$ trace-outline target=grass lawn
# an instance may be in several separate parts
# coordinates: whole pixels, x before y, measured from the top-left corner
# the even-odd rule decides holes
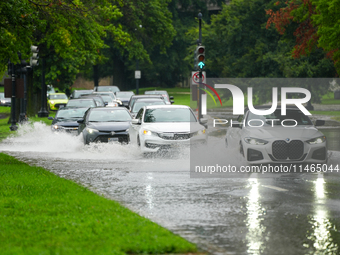
[[[156,254],[197,252],[196,246],[145,218],[123,207],[116,202],[100,196],[73,182],[59,177],[40,167],[33,167],[21,162],[10,156],[0,153],[0,244],[1,248],[0,254],[113,254]],[[10,107],[0,107],[0,113],[8,115],[6,119],[0,119],[0,141],[15,132],[10,131],[8,121],[10,111]],[[50,125],[51,121],[46,118],[33,117],[30,121],[42,121]],[[55,116],[54,112],[49,116]]]
[[[329,105],[333,105],[340,104],[340,100],[334,99],[334,92],[329,91],[328,93],[322,96],[321,102],[323,102],[320,104]]]
[[[60,178],[44,169],[39,167],[33,167],[21,162],[10,156],[0,153],[0,193],[2,198],[0,202],[0,232],[1,254],[131,254],[154,254],[175,253],[196,252],[196,246],[156,224],[121,206],[116,202],[95,194],[87,189],[78,185],[71,181]]]

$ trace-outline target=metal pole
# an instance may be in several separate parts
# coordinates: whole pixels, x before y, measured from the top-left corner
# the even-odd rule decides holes
[[[136,79],[136,95],[139,95],[139,79]],[[136,59],[136,70],[139,70],[139,61],[140,60]]]
[[[41,109],[38,113],[38,117],[48,117],[48,113],[46,108],[47,102],[47,90],[45,82],[45,60],[43,57],[42,62],[42,77],[41,81],[42,83],[41,100]]]
[[[14,64],[12,63],[8,64],[12,67],[10,67],[12,79],[12,90],[11,107],[11,123],[10,130],[12,131],[16,131],[18,128],[16,124],[16,118],[15,109],[16,111],[15,102],[15,94],[16,90],[15,77],[15,73]]]
[[[202,117],[202,70],[200,67],[199,72],[199,84],[198,82],[199,90],[199,94],[197,103],[198,105],[198,117],[199,123]],[[198,45],[201,45],[202,41],[202,33],[201,29],[202,15],[201,13],[198,14],[199,24],[199,36]]]

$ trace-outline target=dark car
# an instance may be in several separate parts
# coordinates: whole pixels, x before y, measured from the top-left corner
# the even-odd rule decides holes
[[[76,121],[83,118],[85,113],[88,109],[86,106],[86,108],[82,108],[64,107],[65,108],[60,108],[57,112],[54,118],[52,117],[48,117],[49,120],[53,120],[51,126],[52,131],[61,131],[66,132],[77,135],[78,133],[78,129],[79,123]]]
[[[167,105],[167,100],[161,95],[153,94],[155,95],[135,95],[131,96],[130,100],[128,104],[128,109],[131,110],[131,108],[134,103],[137,99],[148,98],[155,98],[162,99]]]
[[[97,92],[112,92],[114,93],[121,90],[116,86],[98,86],[94,88],[94,91]]]
[[[136,100],[135,101],[131,107],[131,108],[130,112],[133,117],[135,117],[139,111],[139,110],[145,106],[156,105],[164,105],[166,104],[163,99],[157,98],[140,98]]]
[[[123,106],[128,107],[129,102],[132,95],[133,97],[134,93],[135,92],[129,91],[118,91],[120,92],[116,92],[115,94],[118,100],[120,100],[122,102]]]
[[[4,93],[0,93],[0,106],[11,106],[11,98],[5,98],[5,97]]]
[[[94,99],[92,98],[79,98],[77,99],[73,99],[69,100],[66,106],[67,107],[88,107],[86,108],[93,107],[97,107],[97,105]]]
[[[93,98],[95,100],[97,107],[102,107],[106,106],[106,104],[103,98],[99,95],[90,94],[88,95],[81,95],[80,99],[81,97],[81,99],[86,98]]]
[[[78,134],[82,133],[84,144],[88,144],[94,142],[101,142],[106,143],[110,142],[129,143],[129,137],[128,130],[132,118],[130,114],[126,108],[114,107],[98,107],[96,108],[90,108],[85,114],[84,119],[78,120],[79,125]]]
[[[71,93],[70,98],[70,99],[74,99],[78,98],[82,95],[87,95],[92,93],[94,91],[92,90],[75,90]]]
[[[169,104],[173,104],[175,102],[173,101],[174,97],[173,96],[169,96],[168,92],[167,91],[155,90],[153,91],[146,91],[143,93],[147,95],[151,94],[155,94],[162,95],[165,99],[166,97],[166,99]]]

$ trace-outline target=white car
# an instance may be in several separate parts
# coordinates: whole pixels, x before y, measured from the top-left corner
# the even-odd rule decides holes
[[[190,107],[181,105],[152,105],[148,106],[141,108],[136,117],[131,123],[129,129],[130,142],[137,144],[140,148],[142,152],[156,152],[160,150],[165,149],[199,143],[205,144],[207,141],[207,135],[205,127],[199,123]],[[203,124],[207,120],[201,120]]]
[[[269,115],[256,115],[247,110],[244,116],[239,116],[238,122],[233,122],[233,127],[229,127],[227,131],[225,141],[228,148],[238,148],[239,152],[243,155],[248,164],[289,163],[300,163],[313,164],[318,163],[322,164],[327,162],[327,148],[326,137],[315,127],[323,125],[325,122],[318,119],[314,125],[308,116],[304,115],[298,108],[287,108],[286,115],[281,115],[281,110],[279,107],[275,112]]]

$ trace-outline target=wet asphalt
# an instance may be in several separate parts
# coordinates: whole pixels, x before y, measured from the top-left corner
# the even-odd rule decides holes
[[[42,124],[36,124],[32,127],[22,127],[19,136],[5,140],[0,145],[0,150],[30,164],[41,166],[63,178],[70,179],[104,196],[118,201],[125,206],[197,244],[201,249],[213,254],[339,254],[340,236],[340,182],[339,173],[335,172],[319,173],[269,174],[264,177],[259,174],[246,174],[239,178],[190,178],[190,150],[184,148],[177,152],[147,157],[143,157],[135,147],[129,145],[103,144],[84,146],[78,137],[72,137],[66,134],[52,134],[49,128]],[[223,143],[223,131],[211,130],[210,141]],[[340,152],[333,151],[329,164],[340,164]],[[233,163],[238,161],[238,155],[230,151],[226,155],[226,159]]]

